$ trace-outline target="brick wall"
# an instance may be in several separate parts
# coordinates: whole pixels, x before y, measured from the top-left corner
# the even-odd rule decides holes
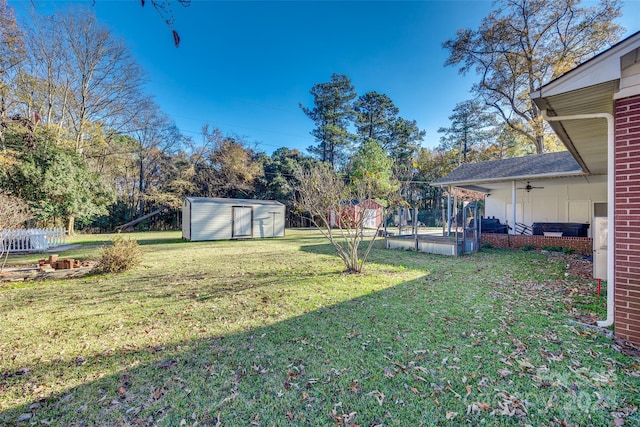
[[[615,129],[615,234],[615,333],[617,337],[640,345],[640,95],[616,100]]]
[[[483,233],[481,237],[481,244],[488,243],[494,247],[501,248],[519,249],[527,245],[532,245],[538,249],[545,247],[557,247],[573,249],[575,253],[586,255],[592,255],[593,249],[592,239],[587,237],[555,237],[535,235],[511,235],[503,234]]]

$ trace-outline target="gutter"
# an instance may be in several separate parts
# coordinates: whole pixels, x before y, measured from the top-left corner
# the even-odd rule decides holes
[[[428,185],[435,186],[453,185],[459,187],[467,185],[475,185],[501,183],[507,183],[514,180],[519,181],[531,181],[546,178],[563,178],[578,177],[586,175],[585,171],[579,170],[564,172],[559,173],[553,172],[531,175],[519,175],[492,179],[459,181],[453,181],[433,182]]]
[[[547,111],[542,109],[542,117],[547,121],[559,121],[576,120],[600,118],[607,120],[607,210],[608,223],[607,258],[607,316],[605,320],[597,322],[598,326],[603,327],[608,327],[613,325],[614,321],[614,290],[615,270],[614,266],[615,244],[614,200],[615,182],[615,160],[614,119],[613,115],[609,113],[580,114],[563,116],[548,116]]]

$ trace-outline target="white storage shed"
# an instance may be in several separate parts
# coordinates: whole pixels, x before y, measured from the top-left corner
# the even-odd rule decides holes
[[[188,197],[183,200],[182,213],[182,237],[187,240],[194,241],[221,240],[249,238],[283,237],[285,230],[285,205],[277,201],[267,200],[220,198]]]

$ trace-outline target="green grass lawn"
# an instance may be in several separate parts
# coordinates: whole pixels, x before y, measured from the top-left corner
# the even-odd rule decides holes
[[[184,243],[177,232],[130,234],[144,247],[143,267],[118,275],[96,275],[61,281],[0,283],[0,424],[73,426],[90,425],[330,426],[509,425],[640,425],[640,362],[620,354],[611,338],[569,320],[575,310],[602,310],[605,298],[595,296],[595,283],[566,278],[564,258],[529,252],[490,250],[458,258],[386,250],[378,242],[362,275],[348,275],[326,241],[313,231],[288,230],[284,239]],[[78,236],[81,247],[64,253],[64,257],[95,260],[100,244],[109,241],[109,236]],[[10,256],[9,264],[34,264],[42,255]]]

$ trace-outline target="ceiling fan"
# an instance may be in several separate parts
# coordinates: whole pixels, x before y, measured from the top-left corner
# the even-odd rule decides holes
[[[523,189],[529,192],[533,189],[542,189],[545,187],[533,186],[529,183],[531,182],[527,182],[527,184],[525,187],[521,187],[517,189]]]

